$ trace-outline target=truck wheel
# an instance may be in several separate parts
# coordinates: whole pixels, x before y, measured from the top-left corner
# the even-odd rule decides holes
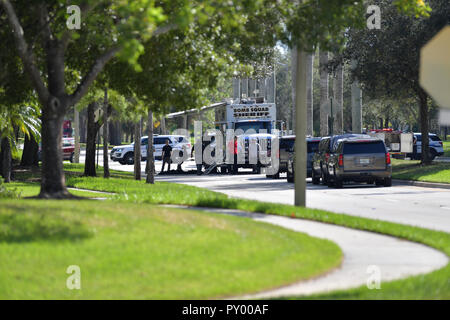
[[[322,170],[321,172],[321,176],[323,185],[328,185],[329,181],[328,177]]]
[[[389,178],[385,178],[384,181],[384,186],[387,187],[391,187],[392,185],[392,179],[390,176]]]
[[[134,153],[130,152],[128,153],[124,156],[124,160],[125,164],[132,165],[134,164]]]
[[[343,187],[343,183],[342,179],[339,179],[335,174],[334,176],[334,185],[335,187],[340,189],[341,188]]]
[[[287,182],[290,183],[294,183],[294,176],[288,172],[287,175]]]
[[[318,185],[320,182],[320,177],[316,177],[315,171],[316,170],[312,169],[312,174],[311,172],[312,178],[312,182],[314,185]]]
[[[278,179],[280,178],[280,174],[279,172],[273,175],[266,175],[266,178],[273,179]]]

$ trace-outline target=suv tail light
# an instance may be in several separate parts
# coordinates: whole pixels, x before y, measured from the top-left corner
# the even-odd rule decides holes
[[[329,158],[330,154],[329,156],[329,153],[326,153],[325,156],[325,161],[328,162]]]
[[[391,159],[389,151],[387,154],[386,152],[386,164],[389,164],[387,165],[391,164]]]
[[[344,164],[343,154],[341,154],[340,153],[338,163],[340,167],[341,165],[341,168]]]
[[[439,141],[439,143],[442,147],[443,146],[443,142],[441,141]]]

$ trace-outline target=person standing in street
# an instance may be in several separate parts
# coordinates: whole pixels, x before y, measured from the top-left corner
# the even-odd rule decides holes
[[[169,139],[167,139],[165,143],[165,145],[162,149],[162,155],[163,161],[161,173],[165,172],[164,171],[165,165],[167,162],[168,167],[167,172],[170,172],[170,167],[172,151],[172,148],[169,143]]]
[[[233,165],[229,164],[228,167],[228,173],[231,174],[237,174],[238,172],[238,166],[237,162],[238,154],[238,140],[236,136],[234,138],[234,142],[232,141],[229,142],[228,147],[231,153],[232,150],[234,156],[233,159]]]

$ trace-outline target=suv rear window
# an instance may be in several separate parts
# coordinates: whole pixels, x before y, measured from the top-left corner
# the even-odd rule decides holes
[[[319,147],[319,141],[315,141],[313,142],[308,142],[307,145],[307,152],[309,153],[313,153],[317,151]]]
[[[346,154],[355,154],[374,153],[385,153],[386,151],[384,144],[381,142],[362,142],[360,143],[344,143],[344,148],[343,153]]]

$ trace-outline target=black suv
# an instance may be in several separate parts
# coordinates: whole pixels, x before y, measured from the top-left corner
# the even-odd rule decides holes
[[[317,151],[319,146],[319,144],[322,138],[318,137],[316,137],[310,138],[312,137],[306,139],[307,145],[307,177],[311,177],[312,173],[312,159],[314,155]],[[287,172],[287,181],[292,183],[293,181],[294,183],[294,176],[295,168],[294,170],[295,162],[295,153],[293,151],[288,153]]]

